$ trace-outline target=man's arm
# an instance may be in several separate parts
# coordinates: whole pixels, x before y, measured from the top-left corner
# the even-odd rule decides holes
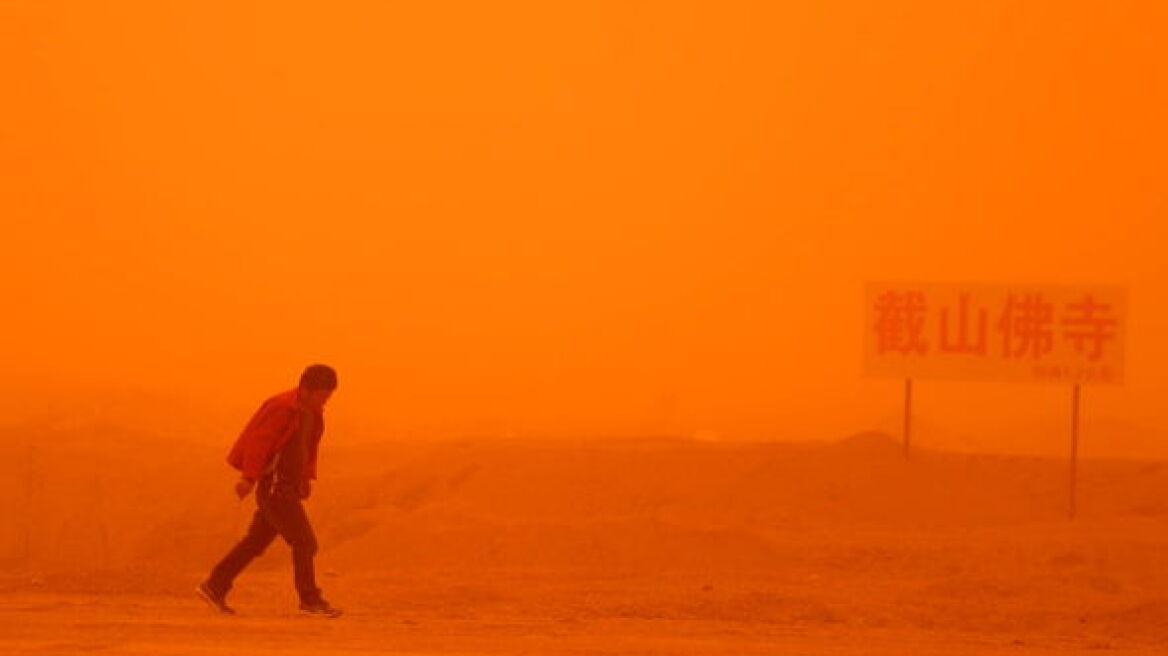
[[[275,452],[286,443],[295,427],[297,417],[294,409],[290,408],[277,407],[268,412],[249,432],[244,441],[243,461],[241,470],[244,478],[259,479]]]
[[[296,427],[297,417],[295,409],[284,407],[276,407],[266,411],[251,425],[246,430],[240,441],[242,449],[241,477],[235,484],[236,494],[242,498],[252,491],[257,479],[262,475],[275,453],[289,438]]]
[[[309,443],[314,425],[314,418],[310,410],[301,408],[295,435],[290,446],[294,447],[293,459],[289,464],[295,473],[298,486],[299,498],[306,499],[311,495],[311,484],[309,470],[310,452]]]

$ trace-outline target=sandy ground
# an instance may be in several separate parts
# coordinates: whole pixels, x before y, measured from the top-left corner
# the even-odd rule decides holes
[[[528,577],[495,578],[495,583],[394,579],[335,582],[336,595],[346,600],[347,616],[334,620],[296,616],[283,574],[267,572],[247,578],[247,592],[235,595],[240,616],[215,616],[191,596],[21,591],[0,595],[0,652],[5,653],[58,654],[226,654],[230,653],[333,654],[362,653],[437,654],[984,654],[1164,653],[1165,643],[1111,625],[1062,623],[1031,611],[1006,620],[1007,613],[986,613],[991,619],[983,629],[975,621],[935,625],[925,604],[914,612],[915,621],[875,621],[871,611],[850,617],[845,602],[778,592],[764,582],[755,582],[750,593],[709,593],[709,601],[697,601],[679,590],[646,590],[632,581],[553,581]],[[1057,601],[1046,608],[1046,614],[1057,614]]]
[[[381,613],[363,609],[336,621],[295,617],[284,606],[254,605],[248,615],[232,618],[213,617],[185,599],[161,597],[32,594],[0,597],[3,653],[55,654],[339,654],[362,653],[425,654],[1002,654],[1064,654],[1105,651],[1112,653],[1164,653],[1161,649],[1070,637],[1011,637],[958,632],[820,626],[804,623],[770,623],[672,619],[577,619],[489,613],[461,618],[416,613]]]
[[[276,544],[240,578],[231,599],[240,616],[216,617],[190,591],[244,529],[252,507],[230,499],[231,472],[221,465],[222,449],[106,430],[106,434],[19,434],[3,475],[0,535],[0,653],[72,654],[335,653],[466,654],[967,654],[1168,653],[1168,464],[1132,461],[1086,461],[1081,468],[1079,518],[1067,521],[1067,463],[1051,459],[920,452],[906,463],[890,438],[866,434],[828,445],[714,444],[672,440],[532,443],[512,440],[382,445],[326,449],[318,488],[309,505],[322,546],[318,564],[327,597],[347,611],[344,618],[328,620],[296,616],[285,544]]]

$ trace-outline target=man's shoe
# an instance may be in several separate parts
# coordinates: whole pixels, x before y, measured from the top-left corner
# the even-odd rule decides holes
[[[343,611],[332,606],[322,598],[308,602],[302,601],[299,606],[299,609],[302,614],[332,618],[339,617]]]
[[[202,582],[195,588],[196,594],[218,612],[229,615],[235,615],[235,610],[226,604],[226,594],[218,594],[208,586],[206,582]]]

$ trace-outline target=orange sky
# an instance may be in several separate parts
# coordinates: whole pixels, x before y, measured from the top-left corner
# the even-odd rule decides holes
[[[3,410],[10,420],[71,412],[74,402],[120,421],[227,443],[263,396],[291,385],[304,364],[323,360],[339,369],[342,385],[330,409],[336,439],[513,434],[527,436],[673,434],[755,438],[833,438],[870,427],[898,429],[900,384],[861,377],[862,290],[868,280],[1119,284],[1130,289],[1126,386],[1086,391],[1084,453],[1168,456],[1168,277],[1165,273],[1168,5],[1162,2],[840,1],[821,3],[743,2],[55,2],[0,0],[0,218],[0,292],[5,300]],[[936,382],[917,386],[921,441],[947,447],[1063,453],[1070,393],[1062,387]]]

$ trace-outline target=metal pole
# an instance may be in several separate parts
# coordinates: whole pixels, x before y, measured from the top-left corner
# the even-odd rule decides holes
[[[23,515],[22,554],[23,565],[26,573],[31,571],[32,551],[32,542],[31,538],[33,518],[34,476],[34,448],[31,439],[27,444],[25,468],[25,482]]]
[[[1078,443],[1079,439],[1080,393],[1080,386],[1077,382],[1073,388],[1072,417],[1072,437],[1070,471],[1069,498],[1069,519],[1074,520],[1076,516]]]
[[[910,458],[911,431],[912,387],[912,378],[906,378],[905,382],[904,405],[903,449],[905,459]]]

